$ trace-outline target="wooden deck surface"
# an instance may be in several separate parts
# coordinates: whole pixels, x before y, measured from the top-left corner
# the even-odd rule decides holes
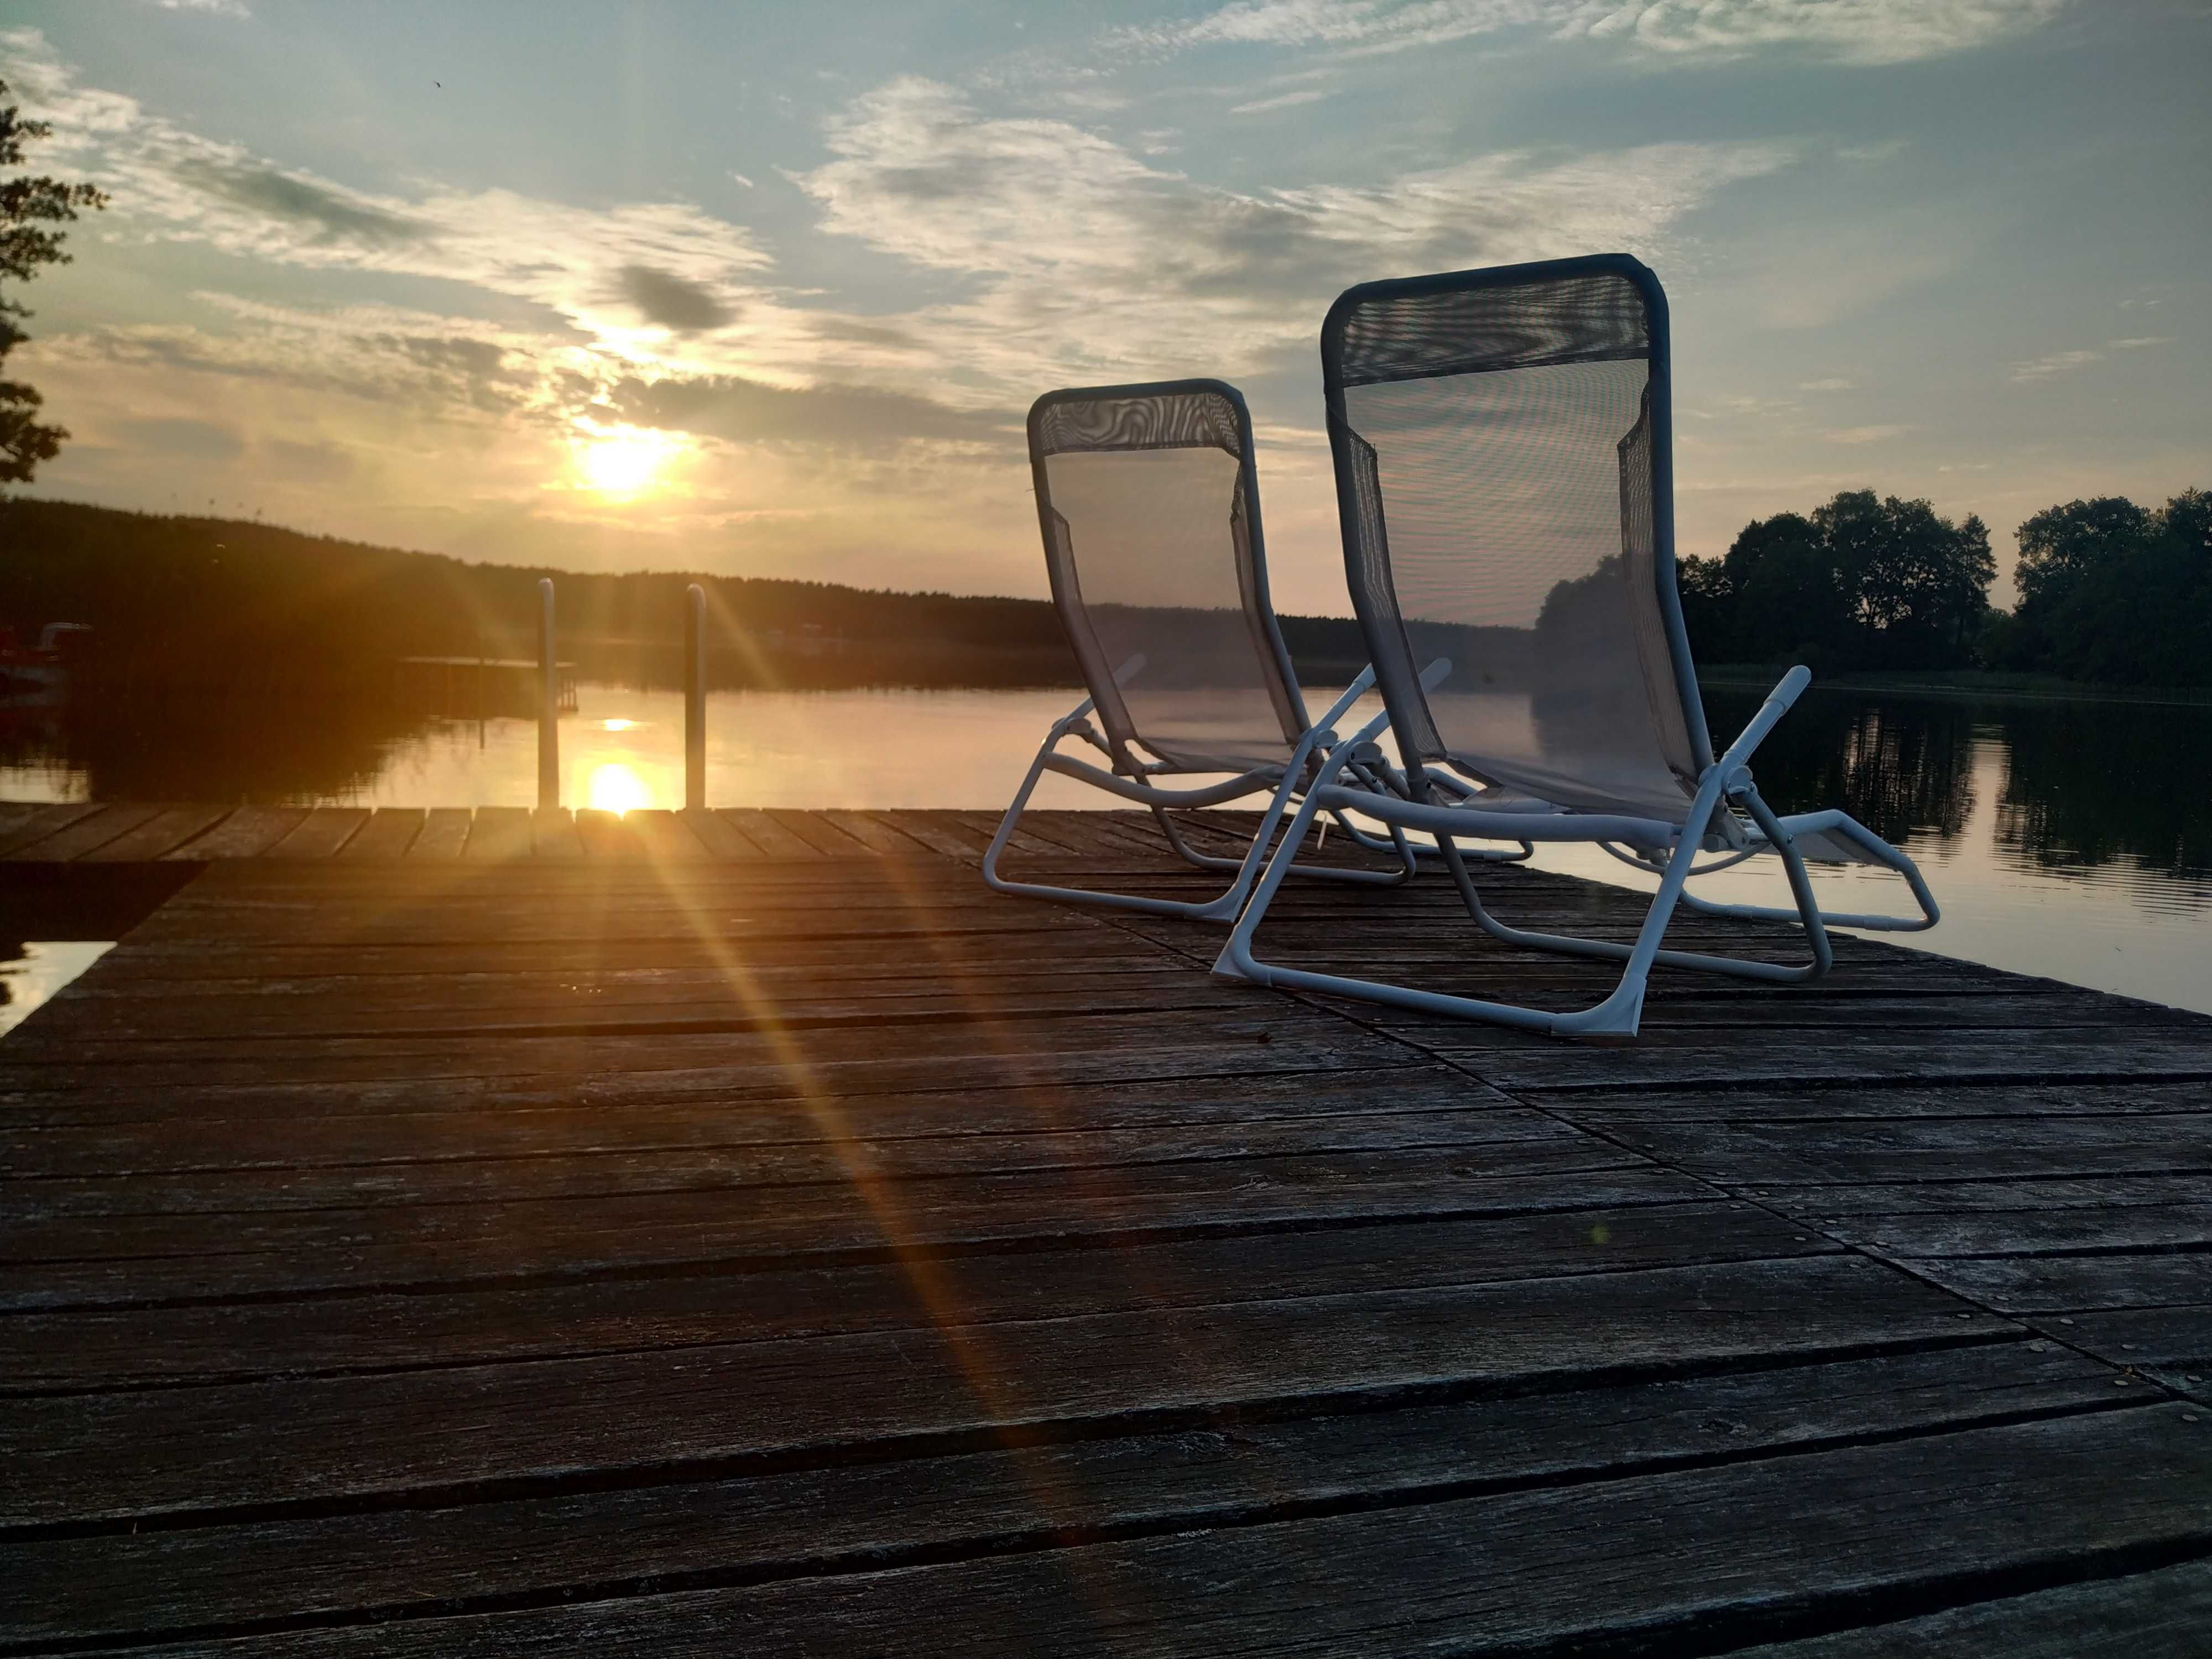
[[[976,813],[449,814],[112,807],[0,811],[0,858],[214,860],[0,1051],[0,1650],[289,1654],[1486,1654],[2203,1656],[2212,1642],[2212,1020],[1850,939],[1819,987],[1774,988],[1660,971],[1637,1047],[1595,1048],[1210,980],[1219,931],[994,896],[974,869],[991,818]],[[1597,969],[1481,940],[1438,879],[1390,894],[1288,890],[1265,938],[1283,957],[1399,968],[1426,985],[1571,1004],[1595,996]],[[1202,888],[1125,814],[1043,814],[1022,841],[1027,868],[1194,894]],[[1508,871],[1488,878],[1509,920],[1626,933],[1633,902],[1565,878]],[[1688,918],[1680,934],[1759,948],[1760,928]]]

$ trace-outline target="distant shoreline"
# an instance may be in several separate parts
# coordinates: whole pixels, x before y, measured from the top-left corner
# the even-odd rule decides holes
[[[1982,702],[2062,703],[2068,702],[2108,702],[2194,708],[2212,707],[2212,690],[2111,686],[2069,681],[2052,676],[1981,670],[1955,670],[1934,672],[1850,672],[1814,678],[1809,691],[1867,693]],[[1767,690],[1779,679],[1784,667],[1724,665],[1698,672],[1700,687],[1720,690]]]

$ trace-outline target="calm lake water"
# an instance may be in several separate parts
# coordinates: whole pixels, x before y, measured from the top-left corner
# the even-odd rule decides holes
[[[1755,765],[1765,794],[1784,811],[1838,804],[1918,860],[1946,913],[1938,929],[1900,942],[2033,974],[2212,1012],[2212,708],[2122,703],[1984,702],[1815,690],[1768,741]],[[526,719],[461,719],[309,705],[165,705],[50,714],[0,726],[0,799],[238,800],[372,805],[534,805],[536,732]],[[1076,701],[1073,691],[870,690],[811,692],[729,691],[709,696],[709,801],[732,805],[1002,808],[1046,726]],[[682,706],[677,693],[586,683],[561,726],[565,803],[616,810],[681,805]],[[1818,878],[1834,907],[1856,910],[1906,899],[1888,878],[1848,871]],[[1756,873],[1727,872],[1701,886],[1717,898],[1786,902],[1781,878],[1763,864]],[[1546,849],[1544,866],[1629,886],[1638,878],[1594,849]],[[1760,694],[1713,689],[1707,700],[1717,742],[1740,727]],[[1114,803],[1066,780],[1047,779],[1039,805],[1089,808]]]

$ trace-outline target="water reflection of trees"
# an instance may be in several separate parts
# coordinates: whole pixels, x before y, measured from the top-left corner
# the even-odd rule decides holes
[[[422,728],[424,716],[386,696],[252,696],[181,694],[82,696],[64,708],[0,717],[0,766],[61,769],[82,775],[92,799],[239,802],[296,798],[344,798],[367,787],[377,776],[389,748]]]
[[[1763,796],[1782,811],[1805,811],[1838,805],[1885,838],[1899,842],[1914,835],[1948,838],[1960,834],[1974,805],[1972,760],[1975,720],[1969,705],[1934,701],[1872,702],[1852,696],[1814,694],[1805,696],[1761,745],[1752,763]],[[1758,692],[1708,690],[1705,700],[1716,749],[1723,749],[1764,701]]]
[[[2097,866],[2125,856],[2177,880],[2212,878],[2212,793],[2205,784],[2212,768],[2212,708],[2117,703],[2055,703],[2012,706],[1985,712],[2002,732],[2007,751],[2006,780],[1997,811],[1998,843],[2048,868]]]

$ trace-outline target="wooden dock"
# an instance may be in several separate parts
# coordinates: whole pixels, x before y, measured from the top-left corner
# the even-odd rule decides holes
[[[1637,1047],[1595,1048],[1211,980],[1218,931],[994,896],[976,877],[987,813],[429,814],[147,805],[0,810],[0,860],[205,866],[0,1051],[0,1653],[1087,1655],[2203,1656],[2212,1639],[2212,1020],[1850,939],[1819,987],[1771,988],[1660,970]],[[1291,960],[1394,963],[1435,988],[1587,1000],[1597,969],[1482,941],[1435,879],[1393,894],[1287,891],[1265,937]],[[1040,814],[1018,847],[1028,869],[1198,892],[1130,815]],[[1489,878],[1509,920],[1626,933],[1633,902],[1563,878],[1505,871]],[[1757,949],[1771,929],[1687,918],[1680,934]]]

